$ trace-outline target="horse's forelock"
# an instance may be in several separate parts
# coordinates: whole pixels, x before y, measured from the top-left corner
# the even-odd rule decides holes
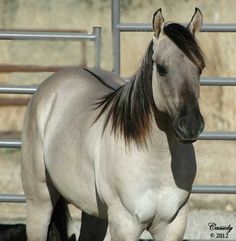
[[[200,47],[193,34],[185,27],[179,24],[175,23],[171,23],[164,26],[164,34],[171,39],[182,52],[200,69],[202,70],[205,66],[205,61],[203,52]]]

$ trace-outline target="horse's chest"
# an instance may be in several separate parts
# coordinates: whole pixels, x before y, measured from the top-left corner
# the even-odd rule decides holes
[[[189,194],[188,192],[173,186],[174,187],[163,187],[158,190],[150,190],[143,193],[135,202],[135,214],[141,223],[145,223],[151,221],[155,216],[160,220],[168,222],[172,219],[184,203],[187,201]]]

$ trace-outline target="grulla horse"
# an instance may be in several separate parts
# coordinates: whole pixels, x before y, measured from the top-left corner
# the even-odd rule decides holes
[[[144,230],[148,230],[155,241],[178,241],[182,239],[185,232],[188,209],[188,202],[196,172],[196,163],[193,145],[204,128],[204,121],[199,108],[200,75],[205,66],[203,53],[195,38],[202,25],[202,13],[196,8],[193,16],[187,27],[171,22],[165,22],[160,8],[153,16],[153,24],[154,36],[149,45],[140,67],[129,82],[125,82],[115,74],[101,69],[70,68],[55,73],[40,85],[30,102],[26,111],[22,137],[22,181],[27,203],[27,233],[28,241],[46,241],[55,205],[71,203],[82,210],[85,217],[82,221],[81,235],[88,238],[90,233],[100,233],[100,241],[104,236],[108,224],[112,241],[137,241]],[[101,218],[101,230],[89,225],[95,218]],[[61,233],[66,219],[61,219]]]

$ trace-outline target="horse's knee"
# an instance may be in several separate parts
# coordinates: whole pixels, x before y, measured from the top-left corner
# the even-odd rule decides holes
[[[138,241],[140,237],[142,232],[145,229],[142,225],[138,223],[138,219],[134,216],[133,216],[127,211],[123,208],[119,210],[115,210],[114,212],[108,212],[109,229],[111,238],[112,241]]]
[[[172,240],[174,241],[178,241],[182,240],[186,229],[187,223],[188,207],[188,203],[186,203],[180,210],[177,216],[176,217],[168,226],[166,238],[165,240],[171,241]]]
[[[153,239],[156,241],[162,240],[165,241],[182,241],[183,239],[184,233],[186,228],[187,222],[188,207],[188,203],[186,203],[180,210],[178,214],[172,222],[170,223],[163,222],[162,224],[154,224],[149,230],[152,235]]]

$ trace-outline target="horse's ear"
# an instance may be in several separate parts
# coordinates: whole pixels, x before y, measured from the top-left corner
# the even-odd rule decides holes
[[[162,14],[162,10],[161,8],[157,10],[153,15],[153,22],[152,20],[153,26],[154,34],[156,37],[160,37],[159,36],[162,30],[162,27],[164,23],[164,18]]]
[[[201,29],[203,22],[203,16],[201,12],[198,8],[195,8],[195,12],[192,18],[187,27],[192,34],[195,35],[195,33],[198,33]]]

